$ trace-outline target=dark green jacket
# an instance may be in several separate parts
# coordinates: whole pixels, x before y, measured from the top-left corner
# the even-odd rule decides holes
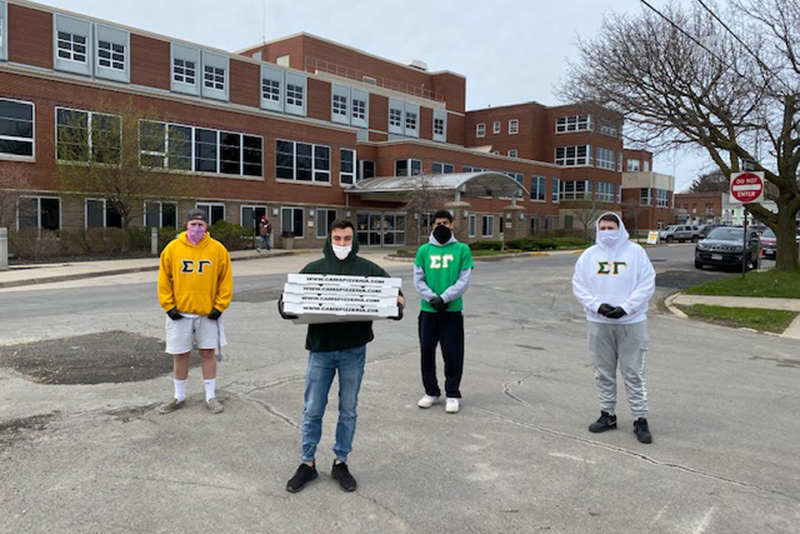
[[[315,352],[324,352],[341,350],[363,346],[374,339],[372,328],[372,321],[355,322],[314,324],[309,325],[306,341],[306,349]],[[359,250],[358,239],[354,236],[352,251],[345,260],[341,261],[334,255],[329,235],[323,248],[324,258],[313,262],[309,264],[301,270],[301,274],[320,274],[389,277],[388,273],[378,265],[366,259],[356,256]]]

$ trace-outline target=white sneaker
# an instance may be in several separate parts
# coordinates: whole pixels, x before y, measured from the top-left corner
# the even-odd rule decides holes
[[[429,408],[435,404],[439,401],[439,396],[430,396],[426,394],[426,395],[421,398],[418,402],[418,407],[425,409]]]
[[[445,409],[447,413],[458,413],[460,408],[460,399],[456,398],[447,398],[446,405]]]

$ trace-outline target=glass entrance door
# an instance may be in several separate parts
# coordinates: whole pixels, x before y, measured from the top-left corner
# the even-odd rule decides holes
[[[393,246],[405,244],[405,234],[406,214],[374,212],[376,213],[360,213],[357,217],[357,232],[359,243],[363,246]]]

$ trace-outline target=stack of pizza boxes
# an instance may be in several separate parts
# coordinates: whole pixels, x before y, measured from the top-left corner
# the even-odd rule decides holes
[[[284,287],[283,302],[284,313],[298,316],[293,322],[300,324],[308,324],[380,320],[395,317],[399,314],[397,299],[402,283],[400,278],[371,277],[342,275],[300,274],[289,274],[287,282]]]

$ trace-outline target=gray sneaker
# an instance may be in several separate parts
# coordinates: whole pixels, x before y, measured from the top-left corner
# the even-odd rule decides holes
[[[174,398],[168,402],[163,404],[158,407],[158,413],[163,415],[171,413],[185,406],[186,402],[185,399],[180,401]]]
[[[206,402],[206,406],[209,411],[213,414],[218,414],[223,412],[224,408],[220,401],[215,398],[213,398]]]

